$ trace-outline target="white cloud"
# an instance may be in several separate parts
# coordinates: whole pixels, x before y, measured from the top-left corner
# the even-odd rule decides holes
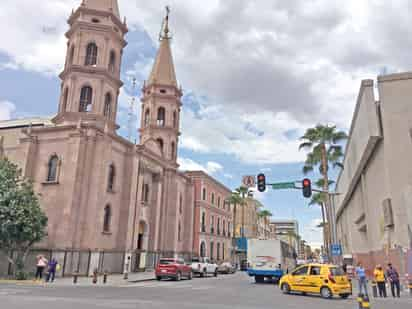
[[[178,158],[178,163],[180,166],[180,170],[185,171],[202,171],[209,174],[214,174],[223,170],[223,166],[216,162],[209,161],[204,165],[203,165],[188,158]]]
[[[225,178],[232,179],[235,177],[233,175],[229,174],[225,174],[223,175]]]
[[[310,223],[304,226],[301,233],[302,238],[307,241],[307,243],[313,247],[314,248],[319,248],[323,245],[323,241],[322,228],[318,227],[321,222],[322,224],[322,219],[313,219]]]
[[[8,120],[10,119],[13,112],[15,111],[16,107],[12,102],[6,101],[0,101],[0,120]]]

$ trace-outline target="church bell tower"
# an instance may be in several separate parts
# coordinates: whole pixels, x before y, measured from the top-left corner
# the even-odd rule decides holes
[[[61,86],[61,94],[58,113],[54,120],[55,124],[63,124],[76,123],[80,121],[106,127],[113,132],[119,127],[116,125],[117,103],[120,89],[123,84],[120,79],[120,69],[123,50],[126,45],[125,35],[128,31],[126,23],[121,21],[117,0],[83,0],[79,8],[72,13],[68,21],[70,28],[65,35],[68,39],[65,66],[63,71],[59,76],[62,81]]]
[[[170,44],[172,39],[169,28],[169,15],[170,11],[167,7],[167,13],[159,37],[160,44],[154,64],[149,78],[145,83],[142,90],[142,104],[140,136],[142,145],[151,139],[157,143],[163,158],[173,163],[176,163],[177,157],[177,147],[180,134],[179,128],[180,118],[182,90],[178,87]]]

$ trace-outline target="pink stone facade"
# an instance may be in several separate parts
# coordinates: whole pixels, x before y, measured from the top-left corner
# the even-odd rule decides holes
[[[227,226],[230,221],[230,211],[223,208],[223,201],[230,191],[205,174],[200,178],[180,172],[176,163],[182,92],[176,81],[168,33],[164,32],[152,73],[143,88],[142,106],[141,141],[136,145],[116,134],[117,101],[121,84],[120,77],[121,57],[126,43],[124,39],[128,26],[120,20],[117,1],[113,0],[99,1],[85,0],[79,8],[73,12],[68,21],[69,25],[66,63],[61,77],[61,96],[58,106],[58,114],[52,119],[27,119],[0,123],[1,152],[22,168],[24,175],[32,179],[41,199],[41,204],[49,218],[48,237],[37,247],[65,252],[58,257],[70,266],[65,273],[78,270],[76,265],[88,263],[85,268],[90,273],[94,267],[108,267],[109,271],[130,271],[153,266],[159,256],[189,256],[199,253],[199,237],[209,245],[211,240],[221,244],[229,253],[230,241]],[[209,233],[210,221],[207,222],[208,233],[200,233],[199,219],[195,219],[201,208],[213,215],[226,223],[220,235]],[[200,201],[200,186],[205,186],[208,192],[208,201]],[[209,202],[212,191],[216,200],[220,207]],[[81,258],[85,251],[88,257]]]
[[[232,246],[233,222],[232,212],[229,204],[225,202],[232,192],[223,185],[203,172],[198,171],[196,172],[187,172],[185,175],[191,178],[194,184],[194,196],[195,200],[194,221],[193,244],[193,251],[196,255],[209,257],[218,262],[229,261],[232,259]]]

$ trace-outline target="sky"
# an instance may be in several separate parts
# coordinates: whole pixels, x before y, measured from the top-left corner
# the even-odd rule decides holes
[[[339,1],[321,0],[304,1],[216,0],[201,1],[189,0],[119,0],[121,15],[126,17],[129,30],[122,66],[122,79],[125,85],[120,92],[118,122],[121,126],[119,134],[127,136],[128,106],[132,96],[139,102],[141,86],[149,74],[158,45],[158,36],[166,4],[171,6],[172,46],[178,80],[184,91],[181,128],[182,134],[179,146],[179,162],[183,170],[204,170],[232,189],[239,186],[243,175],[254,175],[264,171],[269,182],[301,180],[305,152],[298,151],[299,139],[306,129],[319,123],[336,125],[340,129],[348,131],[361,79],[375,79],[378,74],[410,70],[411,65],[412,31],[409,14],[412,10],[412,2],[405,0],[347,0],[343,6]],[[0,120],[37,116],[51,116],[56,113],[60,92],[58,75],[64,64],[66,49],[65,31],[69,28],[66,21],[72,9],[80,4],[81,0],[13,0],[0,3],[0,27],[3,31],[0,45]],[[301,235],[312,245],[319,246],[322,242],[320,229],[316,228],[320,221],[320,209],[310,206],[298,190],[282,191],[268,191],[255,195],[273,214],[274,218],[299,219]],[[137,139],[139,108],[136,107],[133,140]],[[131,80],[137,78],[137,89],[133,90]],[[310,175],[315,180],[319,175]]]

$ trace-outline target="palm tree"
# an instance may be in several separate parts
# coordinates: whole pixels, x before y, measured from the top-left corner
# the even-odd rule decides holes
[[[237,205],[239,205],[242,203],[242,199],[240,195],[237,191],[233,191],[226,201],[230,204],[228,205],[233,205],[233,234],[232,234],[234,239],[236,236],[236,226],[237,222],[236,221],[237,209]]]
[[[235,193],[238,194],[241,200],[240,204],[238,204],[242,206],[242,217],[241,221],[242,227],[241,236],[243,239],[245,235],[244,234],[244,210],[245,206],[247,203],[247,199],[248,193],[249,191],[247,187],[244,187],[242,186],[236,189],[235,188]]]
[[[309,203],[310,206],[315,205],[319,205],[321,209],[322,217],[322,221],[321,226],[323,231],[324,247],[327,248],[329,247],[329,240],[325,232],[326,232],[325,227],[326,227],[325,208],[324,210],[325,205],[325,201],[326,199],[325,194],[320,193],[316,193],[314,194],[313,194],[310,202]]]
[[[262,210],[258,213],[258,217],[263,218],[264,222],[264,235],[265,239],[266,239],[268,235],[266,235],[266,231],[269,230],[269,222],[270,222],[269,218],[273,216],[271,212],[268,210],[264,210],[266,209]]]
[[[346,133],[342,131],[337,131],[336,126],[318,125],[314,128],[309,128],[301,138],[302,142],[299,147],[299,150],[304,149],[308,149],[309,151],[303,169],[303,173],[306,174],[314,170],[315,167],[319,167],[319,170],[322,176],[322,186],[323,190],[326,194],[325,207],[326,216],[329,223],[332,223],[330,204],[329,187],[330,183],[328,173],[330,166],[343,168],[341,161],[343,155],[342,146],[338,144],[348,138]]]

